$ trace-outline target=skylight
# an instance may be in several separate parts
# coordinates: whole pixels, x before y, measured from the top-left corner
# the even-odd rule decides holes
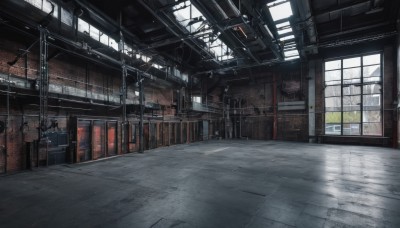
[[[285,36],[278,39],[281,41],[290,40],[295,38],[294,35],[289,35],[287,36]]]
[[[229,60],[233,58],[231,49],[223,42],[218,38],[219,34],[214,34],[211,29],[206,19],[202,13],[188,0],[178,4],[173,7],[174,11],[173,14],[175,15],[176,19],[189,33],[199,35],[204,35],[198,38],[205,42],[207,51],[215,55],[215,58],[219,61]]]
[[[283,48],[285,61],[296,59],[300,58],[299,53],[297,49],[295,41],[295,37],[293,29],[289,20],[289,17],[293,15],[291,7],[290,0],[277,0],[267,4],[269,11],[274,22],[280,22],[277,24],[275,24],[279,36],[278,40],[281,41]]]
[[[273,20],[276,21],[284,19],[289,17],[293,15],[290,2],[286,2],[276,5],[270,7],[269,9]]]
[[[288,33],[293,31],[291,27],[287,27],[289,28],[286,28],[278,30],[278,34],[280,35]]]
[[[299,54],[298,50],[296,48],[295,50],[285,51],[284,53],[285,57],[289,57],[298,56]]]
[[[282,23],[276,24],[276,26],[278,29],[286,26],[290,26],[290,25],[289,21],[287,21]]]
[[[119,52],[119,46],[118,42],[114,39],[110,37],[97,28],[80,18],[78,18],[78,31],[87,35],[91,38]],[[46,13],[50,13],[52,9],[52,4],[53,4],[54,8],[53,17],[57,18],[61,16],[60,21],[68,26],[72,26],[72,15],[69,11],[62,7],[61,7],[61,15],[58,15],[58,11],[59,7],[56,3],[50,4],[50,2],[46,0],[24,0],[28,3],[41,10]],[[124,43],[122,52],[127,55],[131,57],[135,57],[147,63],[152,58],[143,54],[134,54],[134,51],[132,47],[125,43]],[[155,63],[152,63],[152,67],[164,71],[165,67]],[[197,17],[201,16],[200,12],[196,11],[192,9],[191,13]],[[187,75],[183,75],[183,80],[187,80]]]

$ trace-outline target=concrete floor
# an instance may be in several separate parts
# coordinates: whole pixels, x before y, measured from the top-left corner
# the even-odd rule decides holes
[[[209,142],[175,146],[148,151],[144,154],[132,154],[92,163],[55,166],[35,171],[0,177],[0,227],[195,227],[353,227],[400,227],[400,150],[370,147],[311,144],[269,141],[209,141]]]

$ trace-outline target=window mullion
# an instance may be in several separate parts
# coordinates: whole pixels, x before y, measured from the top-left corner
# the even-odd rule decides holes
[[[343,116],[344,118],[343,111],[343,92],[344,94],[343,89],[343,59],[341,59],[341,135],[343,135],[343,126],[344,128],[343,121]]]
[[[361,95],[360,99],[361,99],[360,109],[361,113],[360,112],[361,117],[360,124],[360,135],[364,136],[363,131],[363,118],[364,104],[363,106],[364,102],[363,101],[364,97],[364,93],[363,88],[364,88],[363,83],[364,83],[363,76],[364,76],[363,71],[364,67],[363,66],[363,55],[361,58],[361,86],[360,91],[361,89]]]

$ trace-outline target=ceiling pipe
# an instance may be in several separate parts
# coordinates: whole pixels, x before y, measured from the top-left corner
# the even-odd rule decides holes
[[[300,0],[297,4],[298,7],[301,20],[306,24],[305,29],[306,27],[306,32],[309,39],[309,46],[311,47],[308,51],[312,54],[317,54],[318,52],[317,39],[317,33],[316,26],[314,21],[314,17],[312,15],[310,4],[310,0]]]
[[[215,9],[219,12],[218,16],[220,16],[222,20],[225,20],[229,18],[228,16],[218,3],[217,4],[216,0],[209,0],[211,4],[216,8],[213,9]]]
[[[241,13],[239,10],[231,0],[218,0],[217,2],[220,7],[220,8],[224,9],[224,12],[229,18],[238,17],[242,14]],[[212,1],[215,2],[215,0]]]

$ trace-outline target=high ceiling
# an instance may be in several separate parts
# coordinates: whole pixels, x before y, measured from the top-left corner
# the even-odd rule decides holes
[[[301,58],[318,53],[319,46],[324,47],[333,46],[350,39],[355,43],[359,39],[381,35],[395,31],[395,25],[400,1],[378,0],[301,0],[297,1],[289,0],[265,1],[243,0],[193,0],[189,1],[179,0],[139,0],[135,1],[121,0],[108,1],[84,0],[74,0],[81,8],[91,9],[95,12],[104,14],[117,21],[122,14],[122,26],[133,35],[133,42],[137,44],[140,50],[154,54],[159,54],[169,61],[189,70],[204,71],[221,68],[228,69],[237,67],[270,64],[291,59],[284,55],[287,47],[295,53],[299,49]],[[222,48],[222,55],[227,55],[223,61],[219,55],[209,51],[209,40],[220,39],[222,43],[227,45],[228,49]],[[186,8],[192,13],[192,17],[182,18],[178,16]],[[289,10],[281,6],[288,2],[291,12],[283,12]],[[282,14],[280,19],[274,21],[273,14]],[[292,35],[292,40],[282,40],[283,36]],[[286,22],[290,22],[285,26],[277,29],[277,25]],[[288,33],[280,34],[283,29],[292,30]],[[94,17],[88,13],[87,19]],[[200,16],[193,11],[200,11]],[[273,11],[274,6],[278,12]],[[186,23],[180,23],[184,19]]]
[[[78,31],[81,23],[87,23],[86,27],[91,27],[90,38],[93,28],[96,35],[100,34],[98,41],[103,42],[101,36],[104,32],[107,45],[118,51],[118,43],[122,34],[128,53],[137,59],[153,63],[153,67],[173,66],[189,74],[203,75],[211,72],[220,74],[245,68],[260,66],[268,66],[285,62],[304,60],[320,53],[323,49],[374,40],[382,40],[395,34],[400,1],[392,0],[239,0],[119,0],[108,1],[87,0],[54,0],[53,2],[69,10],[70,14],[78,16]],[[33,4],[42,0],[25,0]]]

